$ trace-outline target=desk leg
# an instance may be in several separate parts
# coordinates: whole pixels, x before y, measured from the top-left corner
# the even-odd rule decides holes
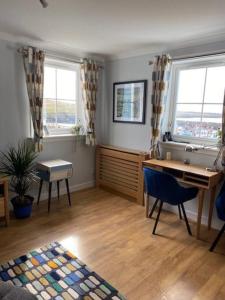
[[[211,189],[210,198],[209,210],[208,219],[208,230],[212,229],[211,228],[212,219],[214,204],[216,193],[216,186],[215,186]]]
[[[200,237],[201,220],[202,216],[203,204],[205,192],[204,189],[200,189],[198,196],[198,210],[197,223],[196,238],[199,239]]]

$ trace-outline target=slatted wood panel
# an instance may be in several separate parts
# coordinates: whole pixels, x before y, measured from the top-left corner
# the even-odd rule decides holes
[[[3,217],[5,213],[4,206],[4,198],[2,197],[0,197],[0,217]]]
[[[150,157],[147,153],[121,148],[105,145],[98,145],[96,152],[96,185],[99,187],[107,187],[111,189],[126,195],[134,199],[139,204],[143,205],[143,191],[144,187],[142,167],[142,162]]]
[[[0,217],[2,220],[2,216],[4,220],[6,225],[7,226],[9,222],[9,218],[8,201],[8,180],[10,179],[5,177],[3,178],[0,177]]]

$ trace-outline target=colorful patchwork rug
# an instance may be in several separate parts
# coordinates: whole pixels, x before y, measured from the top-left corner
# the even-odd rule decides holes
[[[16,286],[25,288],[41,300],[51,299],[60,300],[66,299],[67,300],[73,299],[94,300],[110,299],[115,300],[125,300],[125,298],[114,288],[107,282],[90,269],[74,255],[57,242],[32,251],[26,255],[10,261],[0,266],[0,280],[12,282]]]

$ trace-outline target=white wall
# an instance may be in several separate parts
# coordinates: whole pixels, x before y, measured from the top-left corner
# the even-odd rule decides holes
[[[151,105],[150,101],[151,89],[151,82],[152,66],[148,66],[148,61],[154,57],[151,55],[146,55],[144,56],[124,59],[108,62],[106,72],[107,76],[108,106],[108,137],[107,142],[117,146],[130,148],[140,150],[148,150],[150,145],[150,115]],[[135,80],[141,80],[146,78],[148,81],[147,90],[146,113],[146,123],[142,125],[122,123],[115,123],[112,121],[113,115],[113,83],[115,82]]]
[[[115,60],[107,63],[107,71],[108,111],[108,129],[106,142],[113,145],[135,149],[148,150],[150,146],[151,131],[150,130],[151,108],[151,94],[152,88],[151,84],[152,66],[148,66],[148,61],[153,59],[154,54],[147,55]],[[146,121],[146,125],[140,125],[116,123],[112,123],[113,99],[113,83],[120,81],[137,80],[140,79],[148,79],[148,95],[147,100]],[[200,54],[224,51],[225,49],[225,41],[222,42],[211,44],[168,51],[172,57],[192,56]],[[192,153],[187,153],[183,151],[167,149],[172,152],[173,159],[182,160],[186,158],[189,158],[193,164],[200,164],[204,166],[211,166],[215,158],[216,157],[212,155]],[[197,210],[196,209],[197,201],[192,201],[186,204],[189,217],[196,219]],[[209,195],[207,193],[203,214],[203,221],[205,224],[207,220],[208,200]],[[217,228],[219,223],[217,219],[215,212],[214,213],[213,226]]]
[[[17,45],[13,43],[0,40],[0,150],[5,150],[9,144],[15,145],[20,140],[29,137],[30,129],[30,116],[23,66],[21,57],[16,51]],[[70,181],[71,190],[87,187],[94,184],[95,176],[95,151],[93,147],[89,147],[85,145],[84,140],[75,141],[75,137],[74,140],[58,140],[44,143],[44,150],[37,159],[44,160],[60,158],[72,162],[74,167],[74,174]],[[102,72],[100,86],[101,84],[101,92],[99,96],[97,107],[97,128],[103,128],[101,118],[101,110],[104,105],[104,99],[102,95],[105,93],[103,84],[104,80],[104,71]],[[98,130],[99,133],[97,137],[100,142],[102,131]],[[36,190],[34,190],[32,195],[37,196]]]

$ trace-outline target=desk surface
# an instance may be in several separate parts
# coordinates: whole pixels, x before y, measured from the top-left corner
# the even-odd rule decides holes
[[[222,178],[222,172],[213,172],[207,171],[204,167],[200,166],[192,165],[187,165],[182,162],[183,161],[164,160],[160,160],[153,159],[149,160],[143,161],[143,167],[151,167],[156,169],[160,169],[170,173],[174,176],[181,182],[201,188],[206,189],[210,189],[218,184]]]
[[[187,165],[182,162],[183,161],[165,160],[160,160],[153,159],[149,160],[143,161],[143,165],[150,166],[157,166],[165,168],[168,168],[181,171],[184,172],[189,172],[198,175],[204,176],[209,178],[212,177],[217,176],[221,174],[221,172],[215,172],[207,171],[204,167],[190,164],[191,165]]]
[[[7,176],[0,175],[0,183],[2,183],[6,181],[9,181],[11,179]]]

